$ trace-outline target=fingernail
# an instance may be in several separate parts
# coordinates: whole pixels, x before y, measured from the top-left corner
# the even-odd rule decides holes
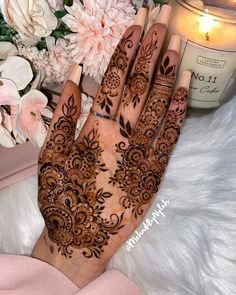
[[[187,89],[188,90],[190,85],[191,79],[191,74],[193,74],[189,71],[184,71],[182,75],[178,84],[178,88],[182,87],[183,88]]]
[[[82,73],[82,68],[81,66],[77,64],[73,64],[71,67],[67,80],[69,80],[73,82],[77,85],[79,85]]]
[[[170,42],[168,46],[168,50],[171,50],[179,52],[180,50],[181,37],[178,35],[173,35]]]
[[[142,31],[144,28],[147,16],[147,9],[143,7],[139,8],[139,9],[135,17],[134,21],[134,25],[138,25],[142,27]]]
[[[169,20],[171,15],[172,7],[169,5],[163,5],[161,10],[158,16],[157,15],[156,23],[160,23],[166,25],[164,26],[168,26]]]

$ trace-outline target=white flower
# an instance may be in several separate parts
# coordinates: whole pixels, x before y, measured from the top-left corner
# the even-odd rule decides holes
[[[144,0],[132,0],[132,4],[137,8],[135,9],[138,9],[143,6],[144,2]]]
[[[31,90],[22,97],[18,105],[14,106],[11,106],[11,114],[13,130],[15,137],[18,136],[21,142],[25,142],[27,138],[37,147],[41,147],[45,139],[47,130],[41,115],[42,111],[46,108],[48,102],[47,98],[44,94],[37,90]]]
[[[13,81],[8,79],[0,78],[0,105],[13,105],[18,104],[20,100],[20,96],[16,85]]]
[[[131,25],[135,15],[135,11],[129,0],[84,0],[82,5],[79,0],[74,0],[72,7],[65,7],[69,14],[61,18],[73,33],[66,36],[69,41],[70,56],[73,58],[73,62],[80,64],[83,63],[83,68],[85,73],[99,80],[104,73],[114,50],[126,29]]]
[[[40,38],[49,36],[53,30],[57,27],[57,19],[51,10],[50,6],[46,0],[0,0],[0,7],[4,17],[5,21],[17,31],[26,44],[35,44]]]
[[[0,145],[10,148],[10,147],[14,147],[16,143],[14,139],[13,138],[10,133],[11,131],[11,127],[10,116],[5,113],[4,112],[0,110]]]
[[[18,51],[18,55],[23,57],[30,61],[31,63],[34,67],[37,72],[38,72],[43,69],[44,70],[46,69],[48,62],[48,53],[45,49],[41,50],[37,50],[39,49],[35,46],[26,46],[22,44],[21,45],[21,40],[16,39],[13,41],[15,41]]]
[[[25,59],[21,57],[17,56],[9,56],[0,66],[1,77],[7,79],[12,80],[16,85],[18,90],[22,90],[29,84],[33,77],[33,73],[29,62]]]
[[[47,74],[46,81],[48,82],[52,82],[59,83],[64,82],[68,74],[69,70],[69,69],[72,63],[72,59],[68,56],[67,43],[64,39],[60,38],[59,37],[56,42],[54,37],[49,36],[46,39],[47,46],[49,54],[48,59],[48,63],[46,69],[46,76]]]
[[[75,138],[77,138],[79,135],[80,131],[81,131],[83,126],[86,121],[93,103],[93,99],[89,96],[88,96],[83,93],[81,95],[82,98],[81,103],[81,113],[78,121],[77,122]]]
[[[7,58],[9,56],[17,55],[18,54],[18,50],[17,49],[11,42],[7,42],[1,41],[0,44],[0,59],[3,60]]]
[[[64,9],[63,0],[48,0],[48,3],[53,11],[63,10]]]

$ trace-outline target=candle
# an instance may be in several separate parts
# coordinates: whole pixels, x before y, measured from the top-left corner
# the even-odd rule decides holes
[[[218,107],[232,97],[236,92],[236,15],[225,9],[220,10],[210,6],[204,6],[203,2],[199,0],[170,0],[173,7],[173,12],[169,27],[167,39],[168,41],[173,34],[177,34],[182,36],[181,51],[181,61],[178,78],[186,70],[192,71],[192,79],[189,94],[189,105],[190,113],[199,114],[204,114]]]

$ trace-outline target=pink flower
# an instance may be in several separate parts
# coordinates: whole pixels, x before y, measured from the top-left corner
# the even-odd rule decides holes
[[[46,38],[46,41],[49,55],[48,58],[48,65],[46,69],[46,81],[58,83],[64,82],[68,74],[69,70],[70,67],[72,63],[72,59],[68,56],[67,43],[64,39],[60,38],[55,41],[55,38],[50,36]]]
[[[44,141],[46,134],[47,130],[41,115],[41,113],[46,106],[48,101],[46,96],[38,90],[31,90],[21,98],[19,105],[11,107],[12,120],[13,124],[13,130],[16,137],[18,136],[21,142],[25,142],[27,138],[36,146],[41,147]]]
[[[100,80],[101,77],[104,73],[114,50],[125,30],[131,25],[134,18],[135,12],[134,8],[130,2],[130,0],[101,0],[97,1],[91,0],[84,0],[82,5],[80,0],[74,0],[72,7],[65,7],[69,14],[63,17],[63,20],[73,33],[66,36],[70,44],[68,48],[70,51],[70,55],[75,63],[83,63],[83,68],[85,73]]]

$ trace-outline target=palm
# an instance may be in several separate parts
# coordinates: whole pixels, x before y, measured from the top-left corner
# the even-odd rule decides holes
[[[67,258],[74,256],[84,259],[90,258],[94,261],[99,258],[105,264],[113,254],[137,226],[150,206],[153,196],[157,191],[168,160],[168,153],[171,152],[177,140],[186,109],[186,90],[181,88],[167,110],[169,95],[160,98],[160,89],[154,85],[150,92],[151,78],[157,57],[160,50],[156,36],[158,30],[154,25],[146,37],[140,50],[126,90],[122,98],[123,89],[125,84],[129,66],[138,45],[140,29],[137,25],[129,29],[114,54],[92,108],[106,115],[116,114],[116,120],[109,120],[90,114],[78,139],[74,140],[75,127],[79,114],[79,105],[71,90],[65,90],[67,98],[61,100],[39,160],[40,168],[39,183],[40,187],[39,196],[40,209],[45,220],[49,238],[57,247],[59,252]],[[168,80],[173,84],[176,72],[168,71]],[[165,66],[169,66],[170,59],[166,59]]]

